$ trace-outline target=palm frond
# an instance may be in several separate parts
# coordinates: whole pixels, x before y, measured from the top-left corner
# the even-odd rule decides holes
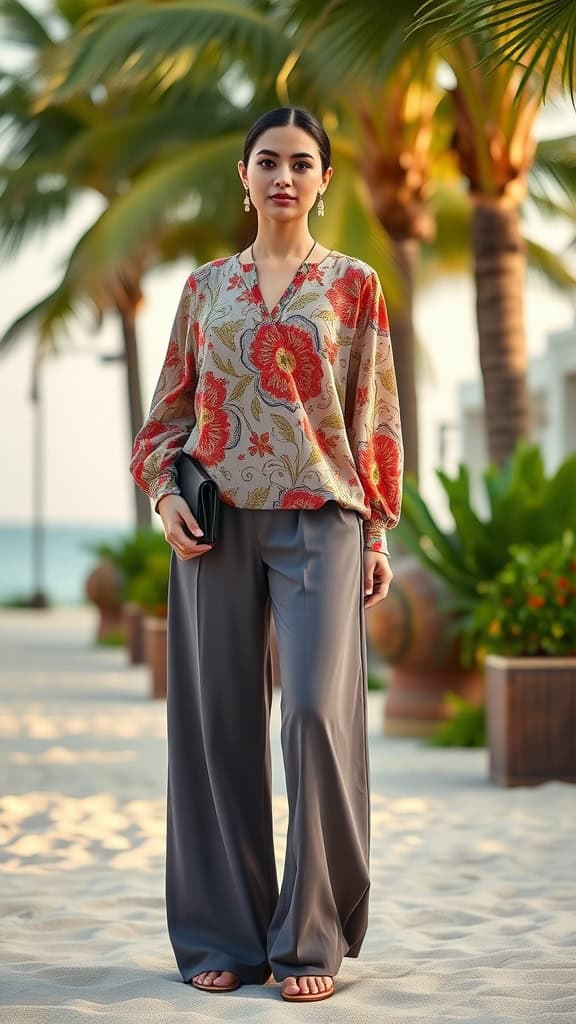
[[[288,54],[288,40],[276,21],[235,0],[181,0],[169,0],[163,4],[120,3],[106,9],[99,9],[78,25],[78,31],[59,48],[57,76],[52,84],[54,97],[59,100],[77,90],[84,91],[103,80],[121,74],[123,82],[146,75],[160,75],[167,60],[177,54],[197,55],[218,44],[228,68],[234,60],[244,60],[248,63],[251,75],[257,77],[269,73],[271,66],[279,67]]]
[[[32,11],[17,0],[0,0],[0,23],[3,43],[15,43],[29,47],[35,50],[52,42],[49,32],[41,19],[35,16]]]
[[[61,339],[69,328],[71,321],[76,320],[82,311],[88,311],[92,317],[92,324],[98,323],[97,312],[93,303],[88,296],[75,295],[65,274],[63,279],[54,290],[17,317],[9,326],[0,338],[0,358],[13,349],[15,345],[31,334],[35,337],[36,344],[43,354],[56,354],[62,348]]]
[[[417,11],[414,21],[407,35],[434,27],[432,46],[450,45],[467,36],[479,36],[485,40],[489,51],[479,63],[489,61],[498,66],[508,61],[513,61],[523,66],[524,70],[519,89],[523,90],[536,71],[541,76],[543,100],[556,77],[568,91],[575,106],[576,5],[573,0],[493,0],[487,4],[485,0],[427,0]]]
[[[193,198],[197,206],[201,198],[193,184],[198,175],[204,180],[222,181],[222,167],[233,168],[241,151],[244,133],[233,133],[222,137],[205,141],[193,147],[187,146],[184,151],[144,171],[124,193],[120,194],[106,210],[84,239],[73,261],[75,284],[88,289],[91,279],[103,280],[114,273],[135,252],[153,238],[154,231],[170,221],[183,203]],[[218,196],[214,188],[210,200],[217,205]]]
[[[49,165],[43,163],[36,166],[31,163],[24,168],[13,169],[0,167],[0,258],[9,258],[15,254],[25,240],[59,222],[69,210],[76,196],[76,192],[62,176],[54,173]]]
[[[569,265],[559,254],[555,253],[539,243],[527,238],[526,242],[527,252],[527,268],[530,273],[541,278],[555,291],[561,295],[565,295],[569,291],[573,291],[576,287],[576,277]]]
[[[552,182],[567,199],[569,204],[576,205],[576,134],[552,139],[542,140],[538,143],[533,166],[531,174],[543,193],[549,196],[549,186]]]

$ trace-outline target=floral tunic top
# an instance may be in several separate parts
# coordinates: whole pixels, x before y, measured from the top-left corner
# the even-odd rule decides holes
[[[204,264],[191,273],[182,292],[163,365],[147,419],[135,438],[130,469],[138,485],[157,503],[167,493],[179,494],[175,463],[182,448],[198,460],[218,484],[221,499],[232,506],[255,509],[316,509],[331,499],[362,514],[366,548],[387,551],[386,530],[396,525],[400,515],[403,454],[398,400],[386,305],[377,273],[364,261],[333,250],[318,263],[302,263],[272,312],[267,309],[260,290],[255,262],[241,262],[239,253]]]

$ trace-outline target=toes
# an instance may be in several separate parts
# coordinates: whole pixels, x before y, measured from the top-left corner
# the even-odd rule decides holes
[[[236,981],[236,976],[231,972],[226,971],[222,972],[219,972],[219,976],[215,978],[214,983],[216,985],[230,985]]]
[[[295,977],[291,976],[283,980],[283,987],[285,991],[289,994],[297,994],[299,989],[298,982]]]

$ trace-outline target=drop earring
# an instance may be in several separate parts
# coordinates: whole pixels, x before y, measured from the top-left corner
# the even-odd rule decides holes
[[[245,194],[243,206],[246,213],[250,211],[251,207],[249,195],[248,188],[245,187]]]
[[[321,194],[319,192],[319,198],[317,206],[317,212],[318,216],[323,217],[325,212],[325,208],[323,199]]]

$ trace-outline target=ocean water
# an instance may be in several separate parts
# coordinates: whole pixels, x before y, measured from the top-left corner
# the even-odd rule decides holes
[[[131,533],[131,528],[125,525],[71,524],[51,524],[44,527],[44,548],[42,588],[53,605],[73,605],[85,603],[84,584],[86,577],[98,561],[98,556],[88,551],[86,545],[112,542]],[[34,589],[33,576],[33,539],[31,525],[0,523],[0,601],[30,595]]]

